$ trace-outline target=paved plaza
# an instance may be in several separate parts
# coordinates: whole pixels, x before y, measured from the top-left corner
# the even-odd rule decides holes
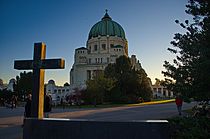
[[[61,109],[55,108],[53,109],[51,114],[50,115],[51,118],[59,118],[80,119],[85,119],[103,121],[123,121],[144,120],[153,120],[166,119],[174,116],[178,116],[178,111],[177,113],[176,105],[173,103],[169,103],[165,104],[148,105],[142,106],[136,106],[130,107],[126,106],[122,107],[104,108],[92,108],[86,109],[80,108],[68,109],[70,108],[65,109]],[[15,109],[9,109],[4,107],[0,107],[0,139],[21,139],[22,137],[22,128],[21,126],[23,122],[23,116],[24,108],[22,107],[18,107]],[[183,110],[191,108],[196,103],[184,103],[183,108]]]

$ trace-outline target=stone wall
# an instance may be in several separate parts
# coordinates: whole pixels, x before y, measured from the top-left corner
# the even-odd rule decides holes
[[[159,121],[125,121],[127,122],[112,121],[106,122],[108,121],[101,121],[81,120],[59,119],[46,119],[42,120],[34,119],[26,119],[25,121],[23,133],[23,139],[154,139],[152,138],[159,139],[168,139],[169,137],[168,127],[168,123],[166,120],[165,122]]]

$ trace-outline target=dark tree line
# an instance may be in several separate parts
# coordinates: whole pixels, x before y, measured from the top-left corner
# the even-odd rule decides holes
[[[12,96],[16,96],[17,97],[19,101],[24,101],[24,99],[27,94],[32,92],[32,72],[21,72],[19,76],[16,76],[16,81],[13,85],[13,93],[11,90],[7,90],[7,88],[6,88],[2,90],[0,90],[0,95],[1,103],[3,104],[4,101],[10,101],[12,98]]]
[[[166,78],[164,84],[171,90],[178,94],[179,93],[186,99],[193,98],[197,100],[210,100],[210,0],[189,0],[187,6],[186,14],[192,15],[193,19],[191,24],[188,20],[182,23],[178,20],[174,21],[187,31],[184,34],[176,33],[173,41],[171,41],[173,48],[168,48],[169,51],[176,55],[176,57],[173,61],[173,63],[166,61],[164,62],[164,66],[166,70],[162,72]]]
[[[0,91],[0,106],[4,106],[4,102],[10,101],[13,95],[15,95],[15,93],[9,90],[8,91],[6,87],[5,89],[1,90]]]

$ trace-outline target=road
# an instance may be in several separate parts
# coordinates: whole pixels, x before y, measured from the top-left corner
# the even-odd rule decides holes
[[[79,119],[85,119],[103,121],[117,121],[150,120],[155,120],[166,119],[174,116],[178,116],[178,113],[176,107],[174,103],[165,103],[167,104],[146,105],[142,106],[124,107],[102,108],[98,108],[82,109],[84,108],[78,109],[53,109],[52,113],[50,115],[51,118],[58,118]],[[23,107],[19,107],[15,109],[10,109],[2,107],[0,107],[0,139],[21,139],[22,137],[22,130],[21,126],[23,121],[23,113],[24,109]],[[184,103],[183,106],[183,110],[191,108],[196,103],[189,103],[191,104]]]

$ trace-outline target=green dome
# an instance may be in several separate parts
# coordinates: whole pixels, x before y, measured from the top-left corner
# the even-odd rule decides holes
[[[96,23],[91,29],[89,33],[89,35],[88,40],[92,38],[93,37],[98,37],[99,35],[102,36],[108,36],[106,35],[113,36],[117,36],[122,38],[125,39],[125,33],[122,27],[116,22],[112,20],[110,16],[106,13],[102,19],[102,20]]]

